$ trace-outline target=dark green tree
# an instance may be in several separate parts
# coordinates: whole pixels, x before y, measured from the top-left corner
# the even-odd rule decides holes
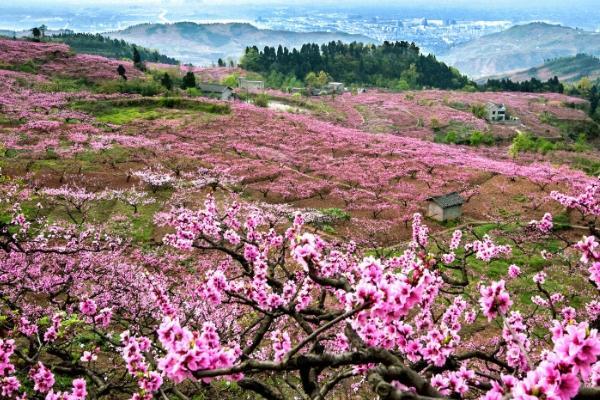
[[[35,27],[31,29],[32,34],[34,41],[40,41],[41,34],[41,30],[37,27]]]
[[[185,75],[182,80],[182,87],[183,89],[192,88],[196,86],[196,81],[195,76],[193,72],[189,71]]]
[[[133,55],[132,55],[134,66],[141,71],[145,71],[146,69],[144,62],[142,62],[142,59],[140,54],[136,46],[133,46]]]
[[[133,52],[132,59],[135,65],[136,64],[141,63],[141,57],[139,52],[136,46],[133,46]]]
[[[163,76],[161,78],[161,85],[170,91],[173,87],[173,82],[170,76],[166,71]]]
[[[221,58],[219,58],[218,61],[218,66],[220,67],[224,67],[226,66],[226,62]]]
[[[312,77],[322,71],[336,81],[345,83],[386,87],[390,88],[403,87],[413,87],[417,88],[425,86],[447,89],[461,88],[471,83],[467,77],[433,57],[420,54],[420,50],[414,43],[404,42],[385,42],[380,45],[366,45],[362,43],[353,43],[347,44],[339,41],[320,45],[310,43],[304,44],[298,49],[290,49],[280,46],[276,48],[267,46],[261,51],[255,46],[247,48],[240,64],[243,68],[260,73],[264,76],[273,77],[278,76],[291,77],[302,82],[307,77]]]
[[[121,64],[117,67],[117,73],[125,80],[127,80],[126,71],[125,67]]]

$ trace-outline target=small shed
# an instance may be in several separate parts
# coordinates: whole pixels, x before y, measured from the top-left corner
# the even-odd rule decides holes
[[[328,92],[338,94],[342,94],[344,91],[344,84],[339,82],[330,82],[327,84],[327,88]]]
[[[238,82],[239,88],[244,89],[250,91],[257,91],[264,90],[265,86],[264,85],[264,81],[256,80],[249,80],[245,78],[241,77],[238,80]]]
[[[233,98],[233,88],[223,85],[207,83],[202,83],[198,85],[198,88],[205,96],[218,98],[221,100],[228,101]]]
[[[445,195],[432,197],[428,198],[428,211],[427,216],[441,222],[460,218],[462,215],[462,206],[465,201],[456,191]]]
[[[487,116],[487,120],[491,122],[499,122],[507,120],[507,112],[505,105],[491,102],[488,102],[486,106]]]

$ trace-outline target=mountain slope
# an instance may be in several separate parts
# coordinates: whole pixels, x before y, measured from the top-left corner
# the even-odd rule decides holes
[[[598,56],[600,55],[600,33],[589,32],[562,26],[543,23],[530,23],[530,24],[515,26],[505,31],[488,35],[455,47],[441,58],[461,71],[475,78],[485,76],[504,74],[514,71],[535,67],[543,64],[545,60],[576,55],[582,53]]]
[[[75,53],[96,55],[109,58],[118,59],[132,59],[133,49],[136,44],[109,38],[99,34],[85,33],[77,33],[70,30],[47,30],[42,41],[51,42],[55,42],[67,44]],[[140,46],[137,46],[138,50],[143,61],[158,62],[166,64],[178,64],[178,60],[164,55],[153,49]],[[14,38],[32,38],[31,30],[16,31],[4,30],[0,30],[0,37]]]
[[[557,76],[561,82],[567,82],[571,83],[579,81],[582,77],[589,77],[592,81],[600,79],[600,59],[596,57],[583,54],[578,54],[577,56],[571,57],[563,57],[547,61],[543,65],[532,68],[511,73],[493,76],[488,78],[495,79],[508,78],[516,82],[528,80],[534,78],[545,81],[555,76]]]
[[[106,33],[113,38],[122,39],[148,47],[155,48],[162,52],[178,59],[185,63],[192,63],[202,65],[208,65],[214,63],[220,58],[224,59],[231,58],[235,60],[242,56],[246,47],[255,45],[259,47],[283,45],[289,47],[297,47],[309,42],[322,43],[339,40],[345,42],[357,41],[367,43],[374,43],[373,39],[360,35],[356,35],[334,32],[317,32],[301,33],[295,32],[259,29],[248,23],[225,23],[199,24],[191,22],[180,22],[171,24],[146,24],[136,25],[120,31]]]

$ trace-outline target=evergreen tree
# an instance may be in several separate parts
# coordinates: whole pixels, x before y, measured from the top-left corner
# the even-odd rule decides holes
[[[117,68],[117,73],[125,80],[127,80],[126,74],[126,70],[125,68],[121,63]]]
[[[135,65],[136,64],[141,63],[141,57],[139,52],[136,46],[133,46],[133,52],[132,59]]]
[[[190,71],[186,73],[186,74],[183,78],[182,83],[182,87],[183,89],[192,88],[196,86],[196,81],[195,76],[193,72]]]
[[[401,80],[401,86],[419,87],[428,86],[446,89],[461,88],[471,83],[467,77],[462,75],[456,70],[439,61],[433,56],[422,56],[419,49],[414,43],[402,42],[385,42],[381,45],[365,45],[361,43],[346,44],[339,41],[320,45],[310,43],[304,44],[298,49],[290,49],[280,46],[276,48],[267,46],[260,52],[256,46],[247,48],[240,64],[246,69],[260,73],[268,77],[285,77],[292,76],[299,80],[304,81],[310,86],[316,87],[317,83],[315,79],[322,71],[334,80],[348,84],[357,84],[379,86],[393,88],[398,86]],[[305,81],[308,76],[310,82]]]
[[[40,41],[41,34],[41,30],[37,27],[35,27],[31,29],[31,30],[33,37],[34,41]]]
[[[173,86],[173,82],[170,76],[166,71],[163,76],[161,78],[161,85],[170,91],[171,90]]]
[[[133,53],[132,57],[134,65],[136,68],[142,71],[145,71],[146,69],[145,65],[142,61],[141,55],[140,54],[136,46],[133,46]]]

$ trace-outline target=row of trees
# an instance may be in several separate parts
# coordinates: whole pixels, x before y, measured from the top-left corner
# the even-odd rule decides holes
[[[544,92],[550,92],[563,93],[565,88],[563,84],[559,81],[558,76],[553,77],[544,82],[533,77],[530,80],[515,82],[508,78],[500,79],[489,79],[485,84],[481,86],[481,89],[488,91],[502,91],[525,92],[533,92],[537,93]]]
[[[589,114],[596,122],[600,123],[600,82],[593,83],[589,78],[582,78],[577,84],[570,86],[566,89],[566,93],[572,95],[581,96],[589,101]]]
[[[261,51],[255,46],[247,48],[241,62],[243,68],[269,76],[274,73],[283,76],[287,79],[294,78],[303,81],[308,74],[322,71],[337,81],[399,89],[430,87],[449,89],[463,88],[470,83],[467,77],[462,75],[457,70],[438,61],[433,55],[423,56],[416,44],[405,42],[385,42],[381,45],[372,45],[354,42],[347,45],[339,41],[321,45],[313,44],[305,44],[299,49],[289,49],[280,45],[277,49],[267,46]]]
[[[147,61],[175,65],[181,63],[176,59],[160,53],[158,51],[134,45],[123,40],[112,39],[99,34],[66,32],[50,36],[46,36],[47,27],[43,25],[31,29],[32,36],[34,41],[46,41],[64,43],[70,46],[75,52],[80,53],[104,56],[104,57],[118,59],[131,59],[136,63],[136,54],[139,62]]]

